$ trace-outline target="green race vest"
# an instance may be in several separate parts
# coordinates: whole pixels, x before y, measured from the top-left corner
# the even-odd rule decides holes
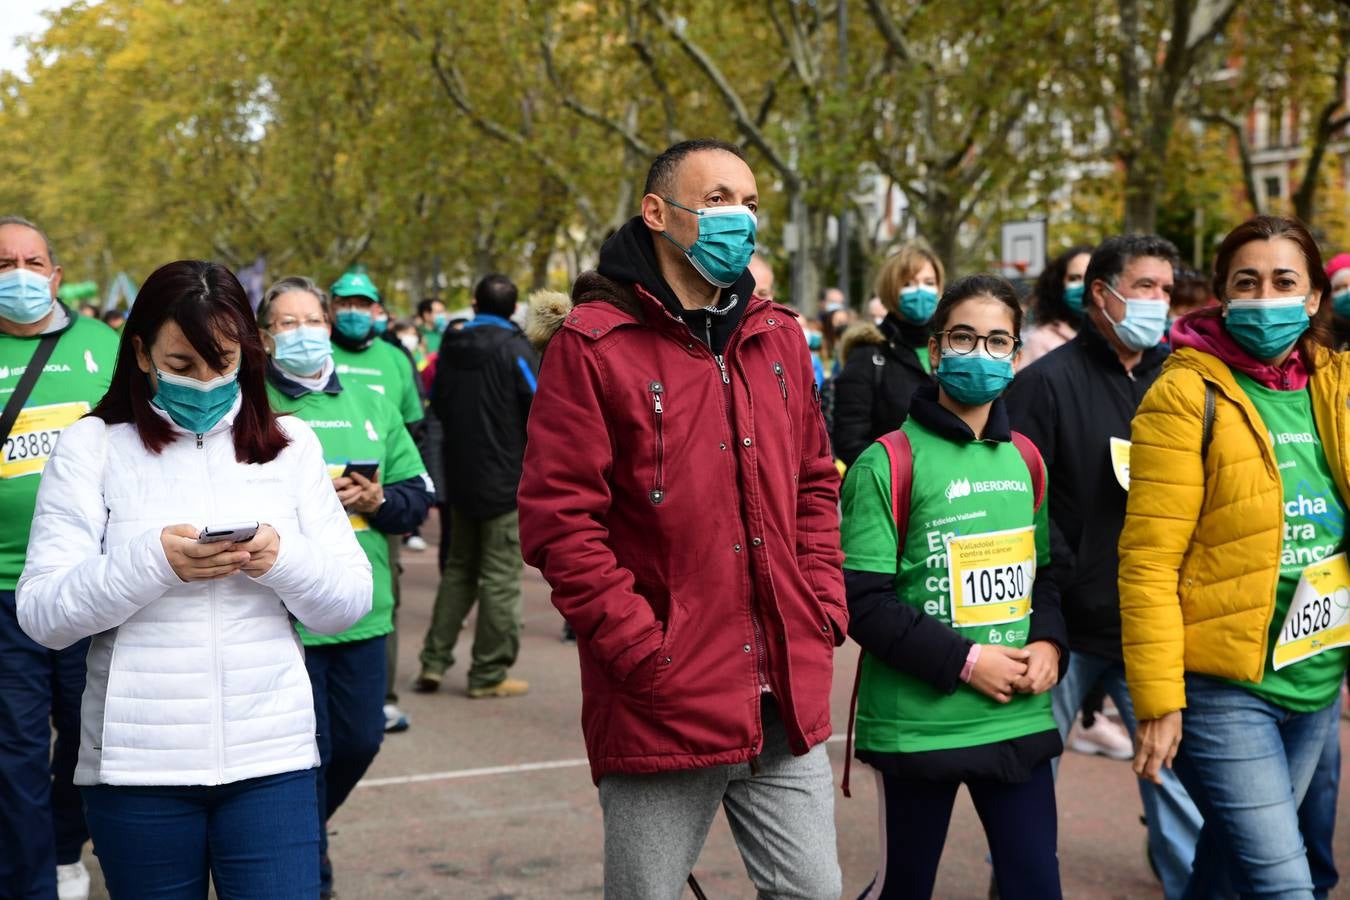
[[[379,461],[378,479],[386,484],[426,475],[422,460],[397,410],[376,392],[356,382],[337,394],[311,392],[295,399],[285,396],[269,382],[268,393],[273,408],[280,414],[292,415],[307,423],[319,438],[331,477],[339,476],[349,461]],[[348,630],[337,635],[317,635],[296,624],[305,645],[333,644],[361,640],[388,634],[393,630],[392,614],[393,600],[387,536],[371,527],[362,516],[354,513],[350,516],[358,541],[371,563],[374,588],[371,611]]]
[[[1242,684],[1266,700],[1296,712],[1309,712],[1325,708],[1336,699],[1350,656],[1350,648],[1334,648],[1275,670],[1272,656],[1302,574],[1307,567],[1344,550],[1346,508],[1331,474],[1315,423],[1308,391],[1280,391],[1264,387],[1243,373],[1234,372],[1237,382],[1256,407],[1272,442],[1282,481],[1284,505],[1284,531],[1275,612],[1270,625],[1265,671],[1260,684]]]
[[[14,591],[23,568],[41,474],[62,430],[83,416],[99,402],[109,386],[119,345],[118,335],[99,321],[72,313],[73,323],[61,336],[0,453],[0,555],[0,590]],[[22,338],[0,334],[0,409],[9,400],[38,345],[38,338]]]
[[[403,352],[378,337],[363,351],[350,351],[334,343],[332,347],[336,373],[345,386],[364,384],[382,394],[399,412],[405,425],[421,421],[424,417],[423,406],[415,384],[413,367]]]
[[[1037,567],[1049,563],[1048,523],[1045,505],[1033,513],[1033,487],[1025,462],[1014,444],[976,441],[953,443],[910,418],[902,427],[912,447],[913,475],[908,530],[896,580],[896,599],[953,626],[953,593],[949,569],[948,540],[958,539],[956,546],[977,550],[981,541],[959,539],[992,534],[982,542],[995,545],[1018,533]],[[1009,704],[999,704],[962,683],[952,695],[943,694],[921,680],[893,668],[869,654],[864,654],[857,710],[857,747],[876,752],[919,752],[977,746],[1055,729],[1049,694],[1016,696]],[[850,468],[844,486],[841,530],[846,569],[894,574],[897,567],[897,530],[892,511],[890,462],[884,447],[874,442]],[[963,636],[975,642],[1021,647],[1027,642],[1030,613],[1014,620],[957,628]],[[1030,560],[1005,582],[1007,567],[997,573],[1000,595],[1005,583],[1029,590],[1034,568]],[[992,573],[971,568],[960,579],[988,591]],[[997,603],[1006,613],[1013,607]]]

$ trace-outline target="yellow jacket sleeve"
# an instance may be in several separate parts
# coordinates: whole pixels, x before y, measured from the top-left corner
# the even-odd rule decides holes
[[[1132,425],[1129,492],[1125,522],[1119,542],[1119,582],[1123,652],[1127,679],[1136,717],[1143,722],[1186,707],[1184,679],[1185,638],[1179,589],[1180,573],[1200,515],[1205,489],[1205,462],[1201,454],[1205,384],[1196,371],[1178,368],[1165,371],[1144,397]]]

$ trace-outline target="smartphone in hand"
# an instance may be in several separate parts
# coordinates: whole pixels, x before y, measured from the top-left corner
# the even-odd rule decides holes
[[[360,474],[363,478],[374,481],[379,465],[378,461],[372,460],[359,460],[348,462],[342,473],[342,477],[350,477],[353,473]]]
[[[227,542],[242,543],[251,540],[256,534],[259,528],[259,522],[252,522],[209,526],[203,528],[198,537],[198,543],[208,543]]]

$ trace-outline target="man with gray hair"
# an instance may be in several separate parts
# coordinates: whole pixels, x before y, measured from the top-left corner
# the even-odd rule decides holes
[[[1135,725],[1123,664],[1117,569],[1117,543],[1123,526],[1129,485],[1129,443],[1132,419],[1141,400],[1158,375],[1169,350],[1163,343],[1178,252],[1171,243],[1155,235],[1132,234],[1107,238],[1093,252],[1085,274],[1086,295],[1084,323],[1077,337],[1023,369],[1004,396],[1012,426],[1035,442],[1047,466],[1051,546],[1072,653],[1067,672],[1053,691],[1053,711],[1062,737],[1066,739],[1086,696],[1099,685],[1111,696],[1132,736]],[[1189,876],[1202,817],[1170,768],[1159,783],[1139,782],[1148,829],[1148,856],[1169,900],[1182,896]]]
[[[106,393],[117,353],[118,335],[96,319],[75,314],[56,299],[62,273],[45,235],[33,223],[16,216],[0,217],[0,520],[6,524],[0,530],[0,849],[0,898],[77,898],[89,895],[89,875],[80,860],[87,834],[79,797],[72,783],[79,743],[80,701],[84,685],[87,639],[61,651],[51,651],[34,642],[18,627],[14,592],[25,561],[36,497],[43,469],[63,429],[81,418]]]

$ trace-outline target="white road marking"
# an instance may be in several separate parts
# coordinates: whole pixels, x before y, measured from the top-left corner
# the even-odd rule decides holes
[[[411,775],[364,779],[358,783],[357,788],[368,788],[465,779],[470,778],[499,776],[540,771],[585,767],[589,765],[588,759],[570,759],[446,771]],[[846,740],[844,735],[834,735],[827,739],[826,743],[837,743]]]

